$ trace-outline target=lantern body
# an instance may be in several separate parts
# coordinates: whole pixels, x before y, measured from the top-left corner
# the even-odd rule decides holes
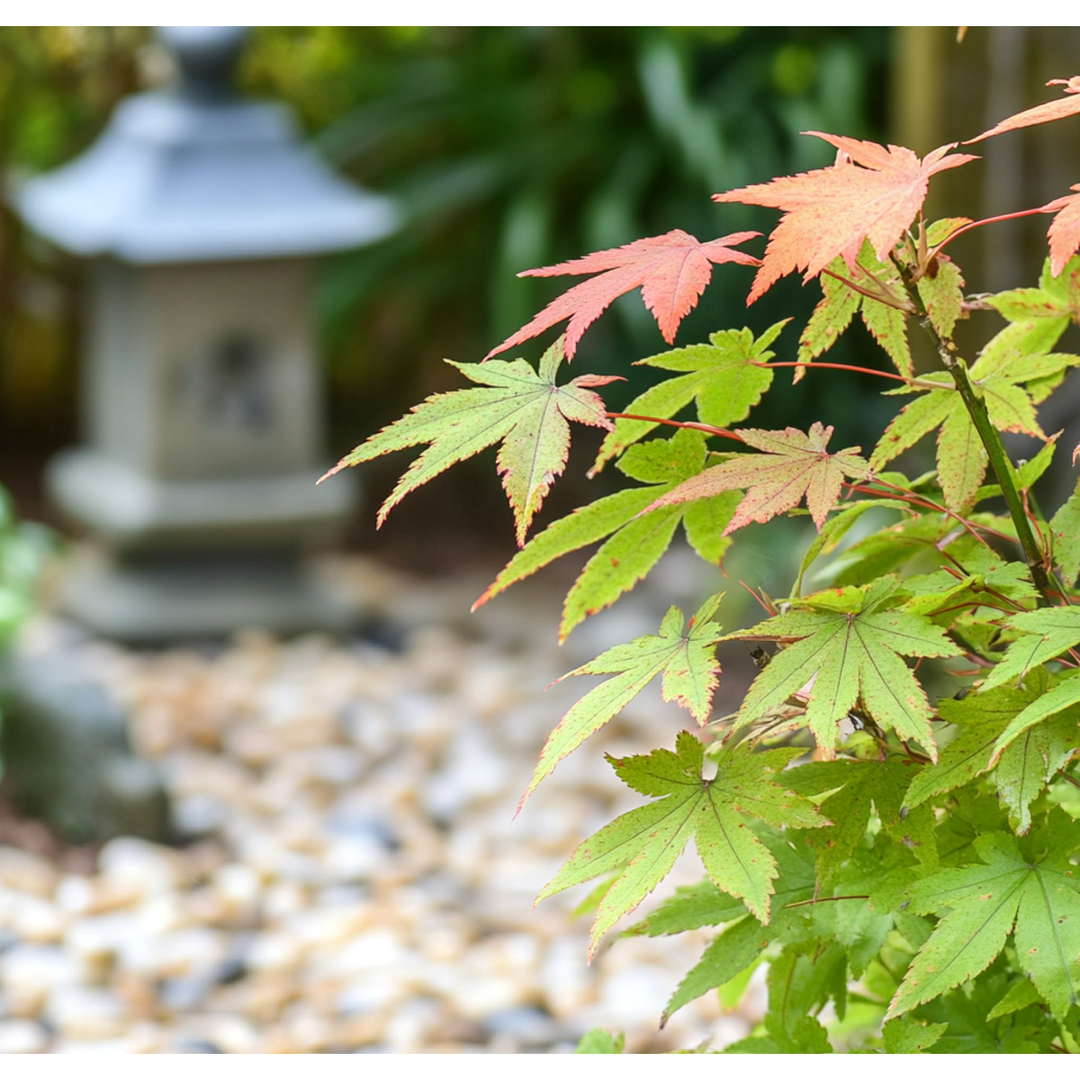
[[[278,103],[243,102],[230,90],[230,73],[244,36],[238,27],[187,27],[162,32],[182,71],[175,91],[138,95],[123,101],[97,143],[71,164],[25,184],[15,201],[31,229],[86,261],[82,402],[84,445],[57,455],[48,468],[48,487],[58,506],[96,542],[70,577],[61,602],[68,612],[97,631],[132,641],[226,633],[249,624],[275,631],[346,628],[359,613],[313,574],[306,554],[334,537],[356,503],[356,478],[345,475],[317,488],[315,481],[328,468],[311,292],[312,259],[321,254],[370,244],[396,229],[398,214],[391,201],[344,182],[299,142],[290,113]]]

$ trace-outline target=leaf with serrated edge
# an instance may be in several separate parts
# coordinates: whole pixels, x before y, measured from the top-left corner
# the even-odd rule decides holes
[[[589,274],[597,275],[572,287],[548,305],[524,327],[490,351],[485,360],[534,337],[563,320],[569,319],[565,336],[567,359],[572,358],[584,331],[619,296],[640,286],[644,303],[655,318],[665,340],[670,344],[682,319],[695,306],[712,276],[713,264],[735,263],[758,266],[761,261],[733,247],[761,234],[754,232],[741,232],[703,243],[678,228],[661,236],[651,237],[553,265],[521,272],[518,276],[544,277]]]
[[[994,746],[990,762],[991,766],[996,765],[1007,747],[1027,729],[1049,717],[1080,702],[1080,673],[1075,673],[1066,677],[1020,712],[999,737]]]
[[[777,877],[776,860],[748,826],[748,818],[757,817],[768,822],[802,828],[829,824],[811,803],[782,787],[782,768],[801,752],[793,748],[752,754],[740,746],[719,756],[714,780],[702,779],[703,745],[689,732],[679,733],[675,752],[659,749],[647,755],[610,760],[625,783],[642,793],[661,797],[658,801],[628,812],[579,845],[555,878],[541,892],[536,902],[605,873],[626,867],[599,905],[591,934],[590,958],[603,935],[625,914],[637,906],[667,874],[692,835],[708,877],[723,891],[743,899],[751,913],[767,924],[772,881]]]
[[[805,598],[794,611],[769,619],[753,628],[728,635],[733,639],[791,641],[757,677],[746,696],[734,723],[735,731],[754,722],[808,687],[806,720],[826,760],[834,756],[837,725],[861,699],[863,708],[884,728],[895,730],[901,739],[917,739],[936,760],[936,749],[930,726],[930,709],[924,692],[900,656],[957,656],[962,651],[925,617],[882,607],[899,585],[895,578],[885,578],[868,587],[828,591]]]
[[[324,480],[346,467],[365,462],[386,453],[430,442],[430,446],[410,465],[379,510],[376,526],[381,526],[390,510],[407,494],[455,464],[502,440],[496,464],[515,516],[518,545],[522,547],[527,530],[556,477],[563,474],[571,441],[568,420],[611,430],[603,399],[586,387],[604,385],[621,377],[586,375],[558,387],[554,378],[564,356],[561,337],[541,358],[539,374],[524,360],[469,364],[447,361],[480,387],[434,395],[360,445],[323,476]]]
[[[988,461],[986,451],[965,408],[955,408],[943,423],[939,434],[937,459],[939,470],[939,477],[946,504],[953,510],[964,511],[973,505],[975,496],[985,476]]]
[[[1018,966],[1030,977],[1055,1014],[1062,1018],[1070,1005],[1077,1002],[1077,987],[1080,980],[1080,899],[1069,858],[1071,850],[1054,845],[1054,828],[1063,816],[1060,811],[1053,813],[1049,851],[1045,858],[1035,863],[1021,854],[1015,838],[1003,833],[990,833],[975,839],[975,851],[985,863],[941,870],[913,886],[907,910],[925,913],[951,908],[912,962],[889,1008],[887,1018],[902,1014],[979,974],[997,957],[1014,927]]]
[[[650,510],[713,496],[732,489],[748,489],[724,532],[725,536],[751,521],[766,522],[777,514],[793,508],[804,498],[819,532],[838,500],[844,476],[868,478],[870,466],[857,454],[858,446],[829,455],[825,449],[834,429],[815,422],[807,434],[790,427],[783,431],[741,430],[736,433],[748,444],[765,452],[760,455],[738,455],[685,481],[651,505]]]
[[[577,675],[609,674],[614,676],[590,691],[569,710],[547,740],[532,778],[518,808],[562,759],[619,712],[657,675],[662,675],[662,694],[665,701],[673,701],[689,711],[701,725],[708,719],[720,668],[715,656],[715,644],[722,636],[721,628],[711,621],[723,593],[706,600],[686,627],[683,612],[672,606],[663,619],[658,635],[646,635],[626,644],[616,646],[556,681]]]
[[[1029,670],[1053,659],[1080,642],[1080,607],[1057,607],[1016,614],[1008,617],[1004,624],[1023,633],[1021,637],[1010,645],[1002,661],[997,664],[982,686],[984,690],[1009,682],[1020,682]]]
[[[938,712],[942,718],[960,726],[960,733],[941,750],[938,764],[924,767],[912,781],[904,799],[904,807],[915,808],[934,796],[946,793],[964,785],[990,768],[990,755],[996,740],[1012,719],[1040,694],[1039,688],[1018,689],[1007,687],[997,688],[960,701],[945,699],[938,703]],[[1045,678],[1039,681],[1045,689]]]
[[[961,315],[962,309],[964,279],[959,268],[945,256],[939,256],[937,270],[934,276],[927,275],[920,279],[917,287],[931,322],[941,336],[951,339],[956,322]]]
[[[662,1028],[671,1016],[683,1006],[733,979],[748,967],[768,945],[772,935],[752,915],[727,928],[707,946],[700,960],[683,978],[665,1006],[660,1023]]]
[[[941,424],[955,409],[957,394],[951,390],[929,392],[908,403],[887,427],[870,459],[870,467],[877,471],[898,455],[911,447]]]
[[[712,196],[715,201],[774,207],[785,212],[769,239],[764,260],[755,278],[747,303],[752,303],[782,276],[797,270],[805,271],[804,281],[817,275],[840,255],[852,271],[864,240],[870,241],[879,260],[885,262],[923,204],[931,175],[975,159],[972,155],[947,153],[955,143],[940,147],[920,160],[911,150],[810,131],[839,149],[846,159],[831,167],[750,186]]]
[[[710,335],[710,343],[689,346],[639,360],[635,364],[686,374],[667,379],[642,393],[621,411],[626,413],[669,419],[696,399],[698,421],[717,427],[726,427],[745,418],[772,384],[773,371],[760,365],[776,355],[768,348],[790,319],[775,324],[756,339],[749,329],[721,331]],[[606,436],[589,474],[595,476],[607,462],[657,427],[655,422],[618,418],[613,430]]]
[[[1005,749],[993,773],[999,796],[1017,822],[1015,831],[1020,835],[1027,834],[1032,824],[1030,806],[1080,745],[1080,724],[1074,710],[1059,714],[1025,731]]]
[[[1073,493],[1052,518],[1049,524],[1053,547],[1053,561],[1060,569],[1066,584],[1072,586],[1080,575],[1080,480]]]

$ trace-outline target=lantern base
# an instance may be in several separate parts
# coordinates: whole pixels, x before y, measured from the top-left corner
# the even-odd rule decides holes
[[[60,610],[97,634],[131,644],[158,644],[180,639],[225,637],[247,627],[279,635],[313,632],[350,633],[361,625],[364,613],[362,605],[323,579],[311,561],[293,552],[264,552],[226,551],[117,555],[85,546],[76,556],[68,576],[60,586],[57,599]]]

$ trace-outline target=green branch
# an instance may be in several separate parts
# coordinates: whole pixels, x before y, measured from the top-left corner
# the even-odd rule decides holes
[[[969,378],[967,364],[957,353],[957,347],[953,341],[938,332],[931,320],[914,281],[910,268],[894,257],[893,261],[899,271],[906,290],[916,309],[921,324],[930,336],[940,359],[952,377],[986,452],[1005,501],[1034,584],[1041,594],[1043,603],[1052,606],[1052,596],[1055,591],[1046,569],[1044,555],[1035,537],[1015,480],[1015,471],[1006,453],[998,432],[991,422],[984,402],[977,394]]]

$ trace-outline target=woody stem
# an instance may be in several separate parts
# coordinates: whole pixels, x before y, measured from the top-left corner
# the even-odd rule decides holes
[[[991,422],[984,402],[977,394],[970,380],[966,363],[957,353],[956,344],[934,327],[914,281],[911,269],[901,261],[894,258],[907,292],[915,307],[921,324],[930,336],[940,359],[952,377],[982,443],[1006,503],[1034,584],[1039,591],[1044,605],[1052,606],[1051,596],[1054,591],[1044,563],[1044,557],[1032,531],[1031,525],[1015,482],[1015,471],[1006,454],[999,435]]]

